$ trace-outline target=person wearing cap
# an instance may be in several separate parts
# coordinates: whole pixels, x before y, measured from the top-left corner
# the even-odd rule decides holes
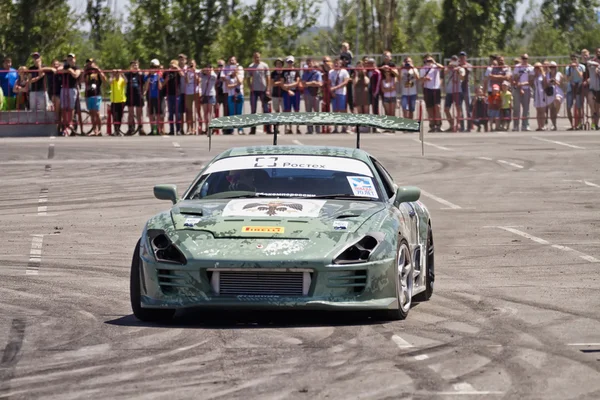
[[[548,84],[546,70],[542,63],[536,62],[534,65],[534,74],[530,82],[532,86],[534,95],[534,106],[536,109],[536,116],[538,127],[535,131],[545,131],[546,129],[547,112],[548,104],[546,92],[545,90]]]
[[[461,89],[465,106],[465,113],[461,114],[467,116],[467,126],[466,131],[469,132],[473,129],[472,110],[471,104],[470,87],[470,83],[471,75],[473,71],[473,67],[467,60],[467,54],[465,51],[461,51],[458,56],[459,56],[459,60],[458,64],[465,72],[464,78],[461,83]],[[460,122],[460,128],[461,132],[465,132],[465,127],[464,118]]]
[[[300,112],[300,92],[299,88],[301,76],[299,72],[294,68],[295,58],[291,55],[285,58],[286,65],[283,74],[283,78],[284,82],[282,86],[283,94],[284,112],[292,112],[292,108],[296,112]],[[291,134],[293,133],[291,125],[287,125],[285,129],[285,134]],[[296,129],[297,134],[301,133],[299,125]]]
[[[581,129],[583,122],[583,107],[582,84],[585,71],[585,66],[579,63],[577,54],[573,53],[570,57],[571,61],[570,65],[567,65],[565,71],[565,76],[567,84],[567,91],[566,95],[567,105],[567,115],[572,127],[568,129],[569,131]],[[575,121],[573,118],[572,109],[575,101]]]
[[[500,129],[499,122],[500,112],[502,104],[502,98],[500,92],[500,87],[497,83],[492,86],[492,93],[488,97],[488,114],[490,126],[490,131],[499,131]],[[493,127],[495,123],[495,128]]]
[[[322,74],[312,58],[308,58],[306,62],[307,64],[307,69],[302,74],[302,83],[305,88],[304,93],[304,103],[306,112],[319,112],[319,102],[320,104],[319,91],[323,84]],[[315,126],[309,125],[307,128],[307,133],[311,134],[315,131]],[[320,127],[316,126],[316,132],[320,134]]]
[[[12,59],[9,57],[4,57],[2,71],[0,71],[0,86],[4,94],[4,102],[2,110],[7,111],[16,109],[16,95],[13,91],[14,85],[18,78],[18,73],[16,69],[12,67]]]
[[[46,73],[54,71],[52,68],[43,66],[42,62],[42,58],[39,52],[35,52],[31,54],[33,61],[33,65],[28,68],[29,72],[29,106],[30,110],[41,111],[47,111],[49,100],[47,92],[47,88]]]
[[[530,83],[530,79],[534,74],[534,69],[528,62],[528,54],[522,54],[520,61],[515,67],[512,75],[513,99],[513,131],[519,131],[519,125],[523,131],[529,131],[529,111],[532,93]]]
[[[423,83],[423,95],[428,115],[430,127],[430,132],[441,132],[442,119],[441,112],[441,84],[440,73],[444,68],[444,66],[436,62],[430,54],[426,54],[424,57],[424,65],[420,71],[420,76],[419,80]]]
[[[78,81],[81,75],[81,69],[76,64],[76,59],[75,54],[69,53],[65,64],[59,69],[59,73],[63,74],[61,93],[61,104],[62,114],[63,136],[70,136],[76,134],[72,124],[73,120],[73,111],[77,109],[79,98],[79,83]]]
[[[88,136],[101,136],[101,127],[100,110],[102,102],[102,84],[108,81],[103,71],[100,70],[94,59],[88,59],[86,62],[86,66],[83,74],[85,85],[85,95],[87,108],[91,117],[92,127],[92,131]]]

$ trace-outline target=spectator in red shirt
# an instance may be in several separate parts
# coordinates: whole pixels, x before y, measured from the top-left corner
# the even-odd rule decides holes
[[[495,83],[492,87],[492,93],[488,97],[488,115],[490,123],[490,130],[499,130],[499,122],[500,112],[502,104],[502,98],[500,94],[500,86]],[[493,124],[495,124],[495,129],[493,128]]]

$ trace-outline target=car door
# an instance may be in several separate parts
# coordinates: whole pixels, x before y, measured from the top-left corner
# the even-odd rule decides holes
[[[402,233],[408,241],[412,251],[418,247],[418,216],[412,203],[401,203],[397,209],[401,215],[401,219],[405,228]],[[381,163],[372,157],[371,159],[388,195],[390,203],[394,203],[397,186],[394,182],[393,178]]]

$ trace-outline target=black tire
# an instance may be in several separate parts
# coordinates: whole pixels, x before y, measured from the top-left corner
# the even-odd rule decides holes
[[[418,294],[414,297],[414,301],[421,302],[428,301],[431,297],[433,293],[434,287],[435,272],[434,263],[434,245],[432,231],[431,226],[429,224],[428,229],[426,251],[427,251],[426,266],[426,290]]]
[[[407,241],[400,237],[395,263],[394,273],[396,278],[395,286],[396,284],[396,294],[398,305],[398,309],[384,310],[378,312],[379,319],[389,321],[403,320],[407,318],[412,304],[412,299],[410,299],[410,304],[407,310],[402,309],[400,297],[400,283],[398,279],[399,275],[400,249],[404,246],[406,247],[405,260],[411,265],[410,270],[411,270],[410,277],[413,281],[410,285],[410,295],[412,298],[412,290],[414,282],[414,265],[412,265],[411,254],[409,246]]]
[[[130,297],[132,310],[135,317],[139,320],[145,322],[166,322],[171,320],[175,314],[175,310],[171,309],[150,309],[141,307],[141,289],[140,260],[139,254],[140,248],[140,238],[135,248],[132,260],[130,279]]]

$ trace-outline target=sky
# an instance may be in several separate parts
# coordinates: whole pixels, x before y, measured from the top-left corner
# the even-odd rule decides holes
[[[318,23],[321,26],[333,25],[335,10],[336,9],[338,0],[321,0],[321,14]],[[127,12],[127,7],[129,3],[129,0],[108,0],[110,5],[115,4],[117,11],[126,14]],[[69,0],[70,5],[72,6],[77,13],[85,11],[87,0]],[[524,0],[519,6],[517,10],[517,21],[521,20],[528,7],[529,0]],[[242,0],[242,3],[249,4],[254,3],[254,0]],[[532,0],[537,4],[540,0]],[[334,12],[329,12],[330,8]]]

